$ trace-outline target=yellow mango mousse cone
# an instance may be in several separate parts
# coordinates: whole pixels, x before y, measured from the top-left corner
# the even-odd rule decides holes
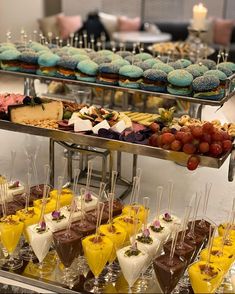
[[[210,259],[210,263],[211,263],[220,268],[226,273],[229,269],[233,261],[233,254],[229,253],[225,248],[222,252],[221,249],[221,247],[217,247],[213,246],[211,252]],[[207,247],[206,249],[202,250],[200,254],[200,259],[204,261],[207,261],[208,259],[209,251]]]
[[[225,240],[225,244],[224,242],[224,238],[219,236],[220,237],[215,237],[213,241],[213,246],[217,247],[221,247],[220,248],[223,246],[224,250],[225,250],[231,254],[233,254],[234,256],[233,255],[233,260],[235,259],[235,238],[229,238]]]
[[[60,206],[65,206],[70,205],[73,197],[72,191],[70,189],[64,188],[66,189],[62,189],[60,199]],[[55,189],[50,192],[50,198],[56,200],[57,198],[58,192],[59,191]]]
[[[112,253],[113,247],[113,243],[108,237],[99,235],[98,234],[94,234],[92,235],[87,237],[82,240],[82,245],[87,262],[91,270],[95,277],[98,277],[104,268],[110,257]]]
[[[27,231],[27,227],[31,225],[35,224],[39,222],[40,215],[37,210],[34,209],[34,207],[29,207],[28,210],[23,209],[16,212],[16,214],[19,218],[19,219],[24,225],[23,234],[28,243],[29,241],[29,239]]]
[[[116,250],[125,242],[127,233],[123,227],[117,223],[115,223],[111,224],[101,225],[99,228],[100,233],[101,233],[110,239],[113,243],[113,249],[108,261],[111,263],[116,259]]]
[[[21,235],[23,231],[24,225],[23,223],[19,221],[19,217],[14,215],[12,215],[1,219],[0,226],[1,237],[1,241],[3,245],[10,254],[13,253],[20,239]]]
[[[136,208],[139,208],[138,215],[138,217],[142,223],[144,222],[148,213],[148,211],[143,205],[135,204],[133,205],[125,205],[122,211],[122,214],[125,215],[129,215],[134,217],[136,214]]]
[[[134,234],[136,229],[135,224],[135,218],[133,216],[125,215],[121,215],[121,216],[114,218],[113,222],[118,224],[124,228],[127,234],[126,235],[126,241],[129,241],[129,238]],[[137,232],[141,229],[142,223],[140,220],[141,219],[138,219],[137,228]]]
[[[198,261],[189,266],[188,271],[192,288],[193,288],[194,293],[214,293],[218,287],[219,287],[222,282],[224,274],[224,271],[218,267],[213,264],[209,264],[208,266],[206,261]]]
[[[218,232],[219,236],[222,236],[220,237],[224,236],[224,234],[228,225],[228,223],[223,223],[219,225],[218,228]],[[230,229],[229,235],[230,237],[235,238],[235,225],[233,225],[231,231]]]
[[[47,201],[45,209],[45,214],[52,212],[56,209],[56,200],[54,199],[49,198],[45,201]],[[40,214],[42,207],[42,199],[38,199],[34,201],[33,204],[34,207],[36,212]]]

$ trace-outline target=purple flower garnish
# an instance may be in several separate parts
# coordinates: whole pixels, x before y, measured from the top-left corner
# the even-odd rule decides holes
[[[16,182],[12,182],[9,186],[9,190],[10,189],[16,188],[20,186],[20,182],[18,181],[14,181]]]
[[[172,220],[172,219],[171,215],[167,212],[163,214],[165,215],[164,216],[163,219],[168,222],[171,222]]]
[[[144,229],[143,233],[144,237],[149,237],[150,236],[150,232],[149,229]]]
[[[156,228],[160,228],[161,226],[160,221],[158,220],[156,220],[153,222],[153,226]]]
[[[85,202],[89,202],[92,201],[92,196],[90,192],[86,192],[85,195]]]
[[[137,246],[137,242],[136,241],[132,243],[131,248],[132,251],[137,251],[138,250]]]
[[[40,233],[47,231],[46,230],[46,223],[44,220],[39,223],[39,227],[36,228],[37,232]]]
[[[58,220],[59,219],[61,214],[60,211],[56,211],[56,210],[52,212],[52,219],[54,220]]]

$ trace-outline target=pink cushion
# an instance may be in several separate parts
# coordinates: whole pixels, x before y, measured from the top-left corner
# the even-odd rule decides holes
[[[131,18],[129,18],[125,16],[120,16],[119,19],[119,31],[137,31],[139,30],[141,25],[141,21],[139,17]]]
[[[82,19],[80,15],[74,16],[70,16],[58,15],[57,20],[57,22],[59,27],[61,38],[64,39],[68,38],[70,34],[75,32],[82,27]]]
[[[214,43],[226,46],[230,44],[232,32],[234,24],[235,24],[233,20],[217,19],[215,19],[214,24]]]

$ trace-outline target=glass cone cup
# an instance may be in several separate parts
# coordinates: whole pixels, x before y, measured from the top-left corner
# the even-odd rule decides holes
[[[82,245],[86,259],[90,269],[95,277],[95,279],[87,280],[84,285],[84,289],[88,292],[97,293],[103,293],[103,289],[104,285],[103,281],[102,281],[98,279],[105,266],[109,259],[112,253],[113,249],[113,243],[108,237],[95,234],[82,239]]]
[[[63,283],[71,288],[74,284],[74,283],[78,281],[78,278],[71,273],[73,272],[69,270],[74,260],[77,256],[81,254],[81,240],[82,236],[71,230],[64,229],[53,233],[53,238],[55,249],[59,257],[65,268],[65,269],[64,273],[62,277],[62,281]]]
[[[20,222],[18,217],[14,215],[12,215],[1,219],[0,226],[1,237],[1,241],[4,247],[8,253],[9,255],[9,259],[4,260],[4,264],[3,267],[7,269],[15,270],[21,267],[23,264],[22,260],[20,259],[16,256],[13,257],[14,252],[18,244],[23,231],[24,226],[22,222]]]
[[[140,248],[135,248],[133,249],[132,245],[125,243],[121,248],[117,250],[117,256],[123,275],[125,278],[129,286],[129,291],[131,294],[131,288],[139,277],[142,271],[146,266],[148,262],[149,258],[148,254],[144,251],[139,249]]]
[[[50,249],[52,242],[52,233],[49,228],[44,229],[46,230],[41,230],[40,226],[38,224],[30,226],[27,228],[27,232],[29,237],[29,241],[32,248],[39,261],[39,264],[35,264],[36,269],[39,270],[40,274],[42,275],[46,275],[51,272],[51,267],[49,263],[43,263],[44,260]]]

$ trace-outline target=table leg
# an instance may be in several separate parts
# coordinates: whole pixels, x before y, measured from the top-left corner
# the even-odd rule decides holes
[[[50,137],[49,144],[49,158],[50,174],[50,184],[53,188],[54,186],[54,181],[55,165],[55,151],[54,153],[55,144],[54,140],[51,138]]]

